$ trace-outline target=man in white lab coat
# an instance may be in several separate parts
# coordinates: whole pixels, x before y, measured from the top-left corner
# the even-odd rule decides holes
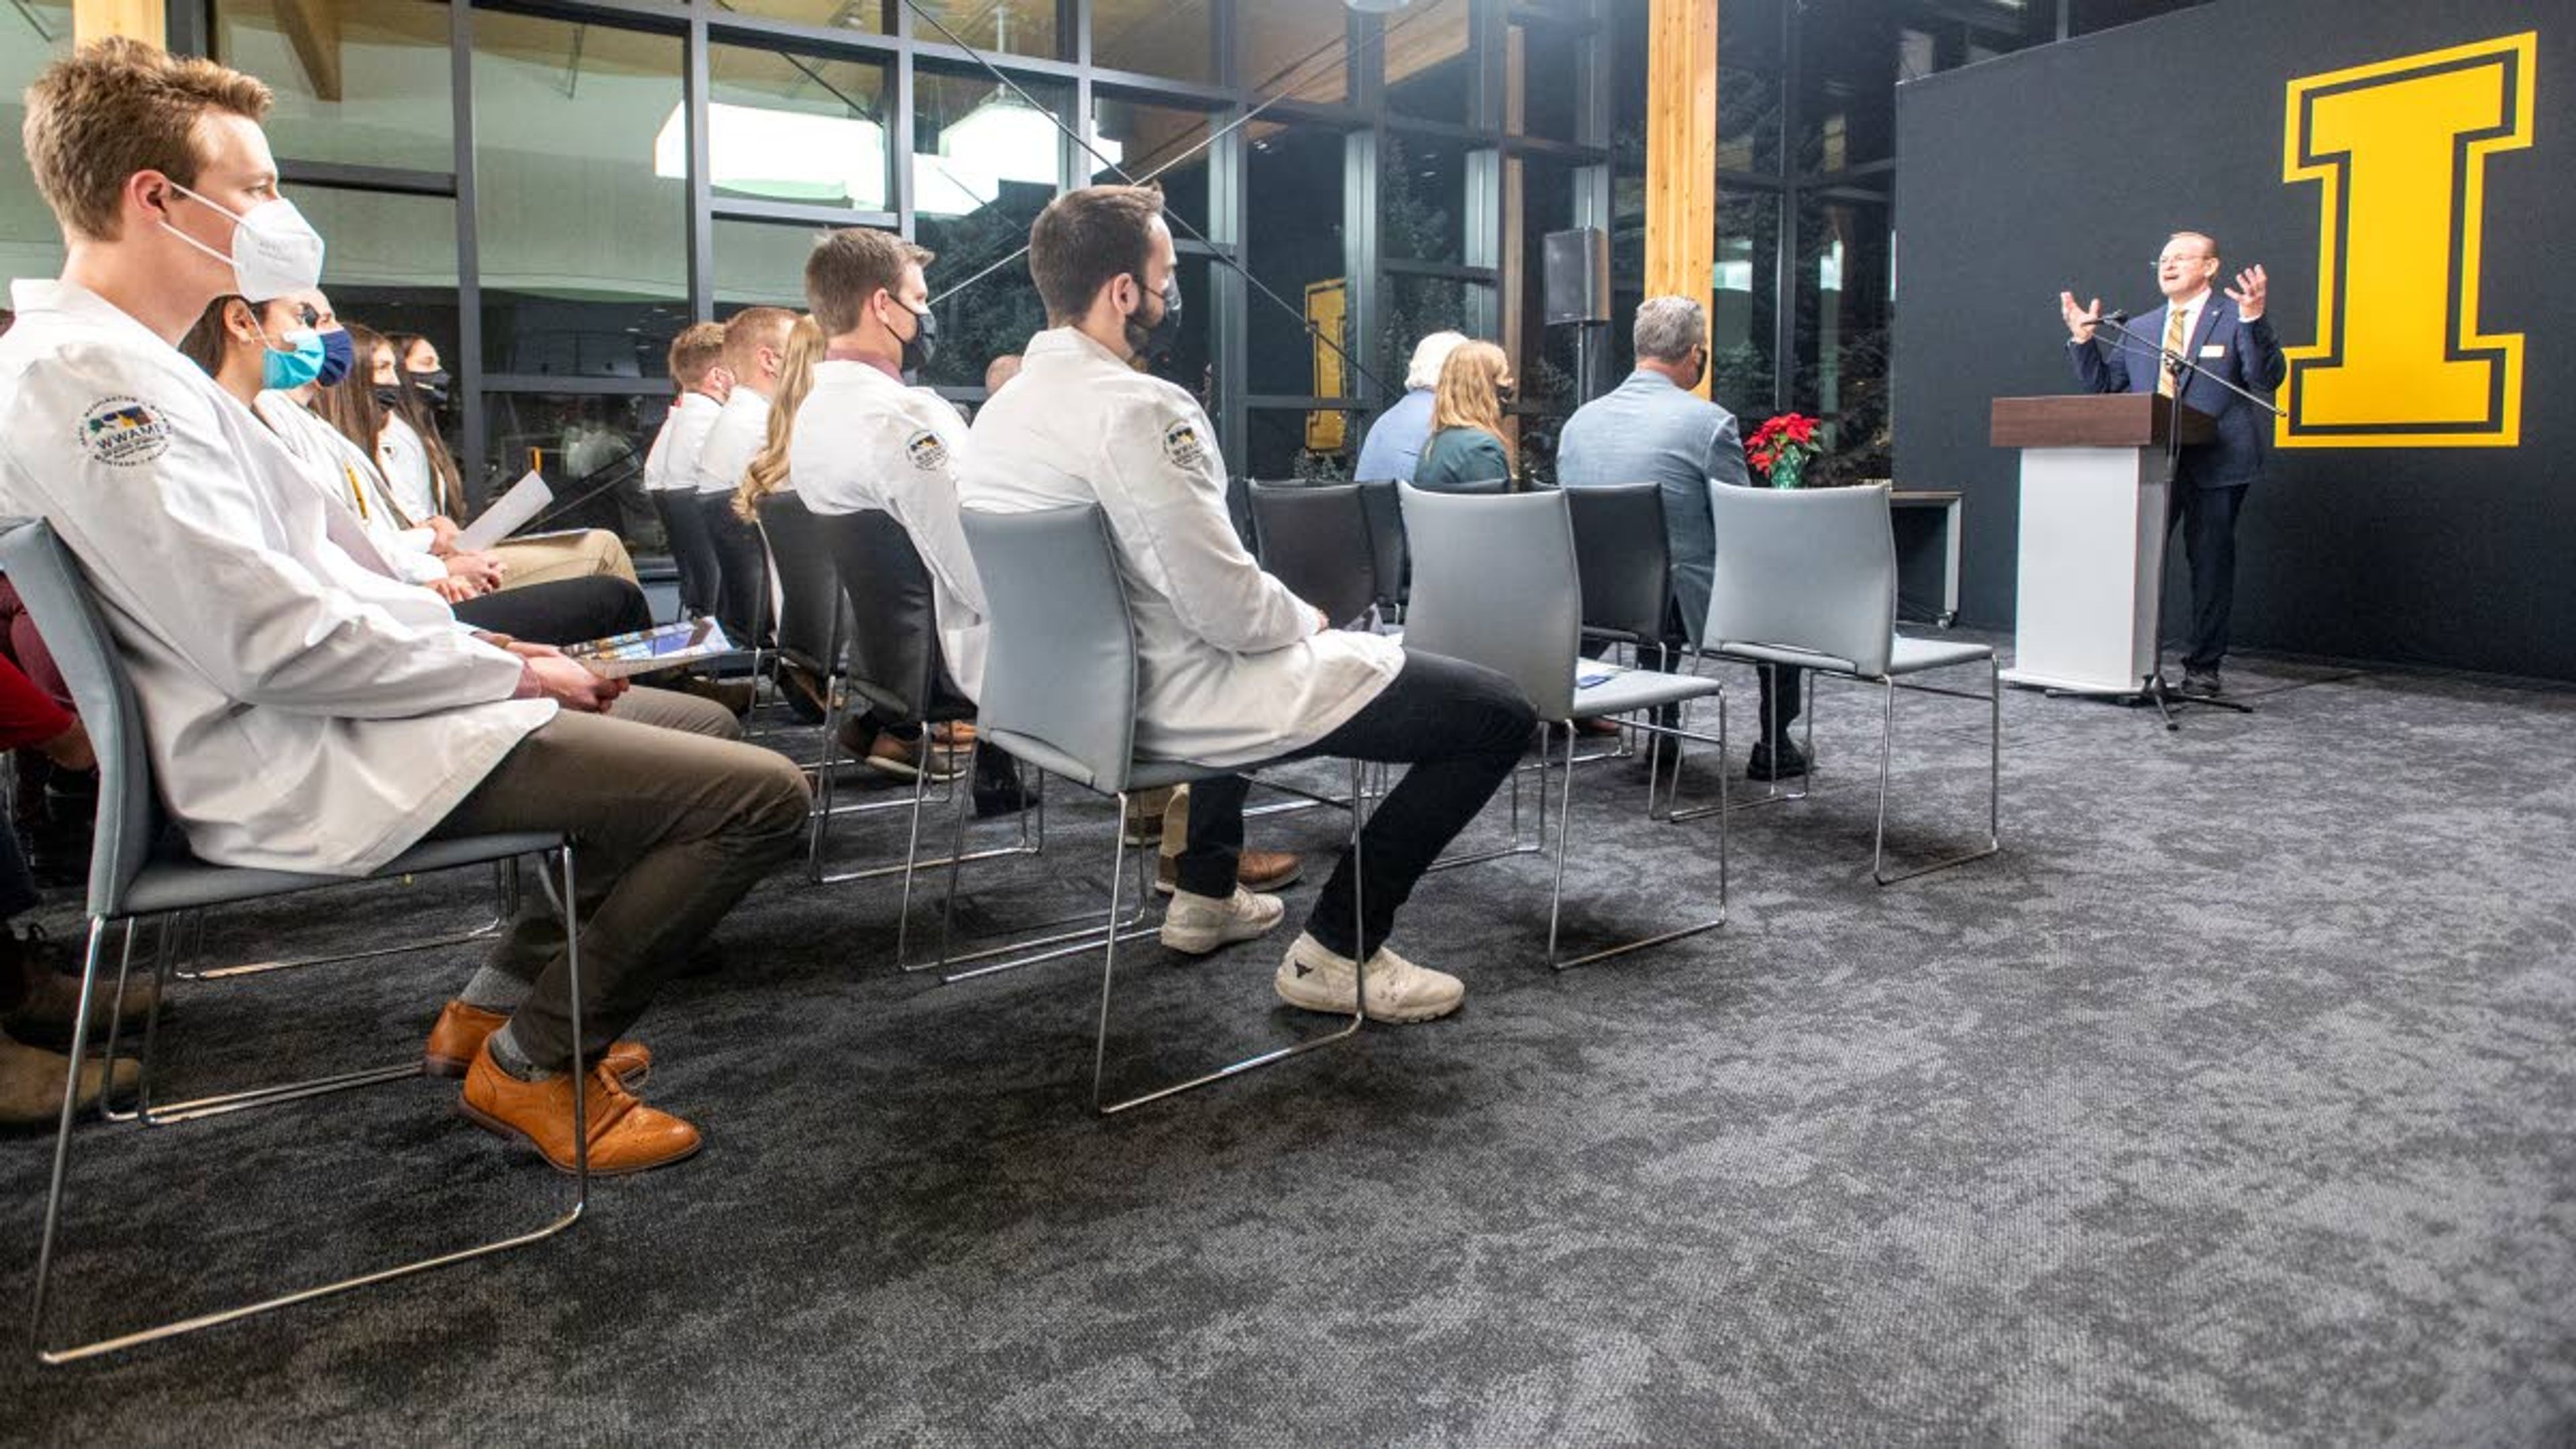
[[[1385,1021],[1427,1021],[1457,1008],[1464,985],[1385,948],[1395,912],[1442,848],[1475,816],[1524,754],[1535,721],[1531,705],[1506,678],[1476,665],[1404,650],[1383,636],[1333,630],[1320,611],[1261,569],[1240,544],[1225,510],[1225,476],[1210,422],[1188,391],[1135,369],[1136,359],[1168,349],[1181,314],[1172,241],[1154,188],[1092,187],[1056,199],[1031,228],[1031,269],[1052,327],[1031,340],[1021,375],[978,412],[958,484],[963,507],[1007,512],[1097,502],[1114,534],[1136,634],[1139,664],[1137,750],[1147,756],[1233,768],[1316,754],[1411,765],[1371,816],[1363,839],[1363,919],[1354,925],[1352,864],[1346,850],[1274,978],[1282,1000],[1319,1012],[1352,1010],[1357,960],[1366,959],[1369,1015]],[[1237,775],[1194,784],[1173,918],[1203,920],[1236,939],[1267,929],[1262,908],[1236,881],[1245,781]]]
[[[661,519],[679,575],[682,613],[689,618],[715,613],[721,573],[697,498],[697,465],[710,430],[731,388],[731,378],[722,365],[724,329],[720,323],[698,322],[682,330],[667,351],[668,376],[679,391],[647,455],[644,481]]]
[[[902,376],[927,368],[938,344],[924,270],[934,254],[887,232],[851,227],[825,236],[809,256],[804,277],[809,306],[826,336],[826,357],[818,366],[790,442],[790,473],[809,510],[829,516],[871,509],[888,512],[905,528],[934,583],[933,605],[947,673],[967,700],[980,698],[987,627],[985,597],[959,521],[955,473],[971,439],[959,411],[931,390],[904,386]],[[1242,851],[1238,870],[1243,884],[1256,892],[1292,882],[1302,867],[1294,852]],[[986,745],[975,756],[978,807],[998,811],[1017,794],[1007,761]],[[1196,929],[1166,919],[1166,942],[1202,954],[1224,943],[1206,922]],[[1174,889],[1178,833],[1160,860],[1166,890]],[[905,746],[880,738],[876,754]]]
[[[487,1013],[461,1095],[466,1115],[571,1167],[575,1091],[587,1099],[592,1171],[634,1172],[688,1157],[700,1142],[690,1124],[642,1105],[620,1080],[642,1067],[641,1048],[617,1040],[688,951],[762,873],[798,848],[809,798],[792,763],[741,744],[606,718],[622,688],[539,646],[496,647],[462,632],[433,594],[369,571],[329,542],[326,504],[268,429],[173,346],[213,298],[230,291],[261,300],[313,287],[322,246],[278,190],[277,168],[260,127],[268,88],[225,67],[112,38],[51,66],[28,91],[27,150],[38,187],[63,227],[68,253],[60,282],[17,284],[18,323],[0,343],[0,513],[45,516],[84,566],[136,688],[161,799],[197,854],[218,864],[357,875],[431,836],[556,829],[580,836],[593,880],[614,882],[583,917],[584,1043],[571,1040],[565,959],[497,961],[468,996]]]
[[[734,382],[701,445],[694,472],[698,504],[720,566],[721,582],[716,610],[730,640],[748,648],[769,618],[767,555],[756,527],[733,512],[734,496],[751,461],[765,445],[771,404],[784,363],[787,339],[795,314],[777,307],[752,307],[726,322],[722,364]]]

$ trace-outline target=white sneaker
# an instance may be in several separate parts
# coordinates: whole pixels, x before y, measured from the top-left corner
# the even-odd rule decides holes
[[[1273,930],[1284,918],[1284,906],[1278,896],[1254,893],[1238,885],[1229,899],[1220,899],[1182,891],[1176,892],[1160,927],[1160,940],[1165,947],[1195,955],[1206,955],[1225,945],[1259,937]]]
[[[1432,1020],[1455,1011],[1464,1001],[1463,981],[1444,972],[1422,968],[1382,945],[1366,962],[1367,1017],[1384,1023],[1414,1023]],[[1320,945],[1311,934],[1301,933],[1284,958],[1276,977],[1276,991],[1289,1005],[1320,1012],[1347,1014],[1353,1010],[1359,972],[1353,961]]]

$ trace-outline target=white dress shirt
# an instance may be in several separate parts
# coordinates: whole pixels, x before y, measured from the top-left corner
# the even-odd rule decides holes
[[[1139,671],[1137,748],[1140,755],[1223,767],[1251,765],[1313,744],[1358,713],[1387,686],[1402,666],[1402,648],[1377,634],[1323,629],[1319,612],[1262,569],[1243,547],[1226,512],[1224,466],[1210,422],[1189,392],[1138,371],[1076,329],[1060,327],[1032,338],[1021,376],[987,402],[975,418],[957,489],[965,508],[1012,512],[1091,502],[1101,504],[1116,540],[1137,637]]]
[[[460,802],[526,734],[553,717],[551,701],[513,699],[523,673],[519,659],[459,632],[446,605],[428,591],[372,573],[330,540],[329,511],[311,479],[272,432],[173,347],[109,302],[75,285],[20,281],[12,291],[17,324],[0,342],[0,512],[47,517],[83,566],[136,688],[158,791],[199,856],[223,865],[362,875],[416,843]]]
[[[987,630],[985,597],[959,522],[956,479],[958,463],[969,445],[968,425],[953,406],[927,390],[908,388],[869,362],[826,361],[816,365],[811,389],[798,412],[789,447],[790,476],[807,507],[817,514],[843,514],[873,509],[889,512],[903,525],[934,581],[934,608],[949,675],[969,699],[980,697]]]
[[[748,386],[736,386],[710,424],[694,469],[695,485],[700,494],[730,494],[736,490],[752,460],[766,444],[770,401]]]
[[[721,403],[702,392],[684,391],[668,413],[646,461],[646,485],[650,490],[694,492],[697,485],[696,470],[708,433],[721,410]]]

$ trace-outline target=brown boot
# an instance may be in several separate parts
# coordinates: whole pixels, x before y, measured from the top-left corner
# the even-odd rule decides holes
[[[13,986],[0,986],[0,1001],[15,1000],[0,1013],[0,1027],[24,1043],[57,1048],[69,1046],[80,993],[81,979],[58,969],[68,954],[38,926],[30,925],[22,936],[0,933],[0,971],[13,979]],[[122,998],[122,1020],[129,1029],[139,1031],[158,988],[148,979],[129,981]],[[94,996],[90,1012],[90,1040],[103,1047],[110,1022],[120,1009],[118,999],[103,972],[100,990]]]
[[[487,1038],[509,1019],[507,1013],[475,1007],[460,1000],[450,1000],[442,1010],[430,1034],[425,1048],[423,1073],[428,1077],[464,1078]],[[649,1049],[639,1042],[622,1039],[612,1043],[600,1061],[630,1092],[640,1086],[650,1074],[652,1059]]]
[[[59,1122],[69,1057],[0,1035],[0,1127],[21,1129],[53,1126]],[[96,1109],[105,1081],[102,1061],[90,1060],[81,1067],[76,1110],[85,1113]],[[139,1083],[139,1065],[131,1058],[121,1058],[114,1064],[113,1091],[119,1099],[131,1098]]]
[[[1272,892],[1297,880],[1302,872],[1302,859],[1294,852],[1247,849],[1239,854],[1237,880],[1239,886],[1256,893]],[[1177,855],[1166,854],[1159,856],[1156,889],[1163,895],[1175,894],[1178,888]]]
[[[577,1079],[572,1073],[559,1073],[536,1082],[521,1082],[495,1064],[487,1041],[476,1053],[460,1096],[459,1113],[496,1134],[526,1141],[560,1172],[576,1171],[573,1090]],[[695,1154],[702,1144],[699,1132],[685,1121],[645,1105],[626,1091],[603,1064],[578,1078],[586,1100],[590,1173],[605,1175],[632,1174],[675,1163]]]

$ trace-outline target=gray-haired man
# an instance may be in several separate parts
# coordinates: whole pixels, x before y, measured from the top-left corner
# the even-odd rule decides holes
[[[1564,424],[1558,442],[1557,477],[1568,488],[1649,482],[1661,485],[1672,566],[1673,635],[1697,642],[1705,620],[1713,576],[1714,532],[1708,489],[1712,483],[1749,487],[1751,482],[1736,419],[1728,410],[1693,393],[1709,362],[1706,316],[1698,301],[1665,295],[1641,303],[1633,329],[1636,370],[1615,389],[1578,409]],[[1765,780],[1804,775],[1808,762],[1787,731],[1799,711],[1799,670],[1761,671],[1762,735],[1750,754],[1749,776]]]

